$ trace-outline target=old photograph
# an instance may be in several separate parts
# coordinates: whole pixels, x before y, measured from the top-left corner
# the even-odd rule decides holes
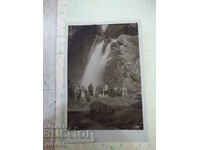
[[[143,120],[143,116],[141,75],[140,52],[138,25],[137,23],[128,23],[126,24],[114,24],[92,25],[72,25],[68,26],[68,37],[67,68],[68,90],[67,119],[67,126],[68,130],[144,130]]]

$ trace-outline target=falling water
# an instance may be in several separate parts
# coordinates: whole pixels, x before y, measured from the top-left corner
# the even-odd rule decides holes
[[[108,56],[109,56],[111,43],[108,44],[104,53],[103,50],[104,40],[103,40],[95,46],[91,56],[89,59],[89,60],[84,73],[81,81],[81,85],[86,87],[91,83],[95,86],[101,82],[104,69],[106,64],[109,59]]]

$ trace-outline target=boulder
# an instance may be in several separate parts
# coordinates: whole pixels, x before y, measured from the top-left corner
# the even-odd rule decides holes
[[[114,108],[113,110],[112,106],[105,104],[100,101],[93,101],[90,106],[90,112],[93,113],[106,114],[110,114],[114,113]]]

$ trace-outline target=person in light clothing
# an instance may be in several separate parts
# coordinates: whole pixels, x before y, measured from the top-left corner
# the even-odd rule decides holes
[[[107,97],[108,95],[108,88],[109,90],[108,84],[105,84],[104,91],[104,96]]]
[[[122,89],[122,96],[125,97],[127,96],[127,88],[124,86]]]

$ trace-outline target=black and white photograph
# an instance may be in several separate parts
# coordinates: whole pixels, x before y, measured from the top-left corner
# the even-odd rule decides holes
[[[68,42],[67,63],[68,95],[67,118],[67,126],[68,130],[144,130],[143,120],[142,89],[141,76],[140,51],[139,36],[138,23],[128,23],[124,24],[82,25],[68,25]]]

